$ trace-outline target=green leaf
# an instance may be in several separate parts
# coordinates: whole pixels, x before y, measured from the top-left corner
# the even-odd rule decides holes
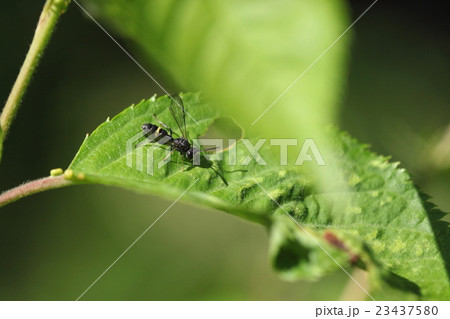
[[[317,64],[313,66],[297,84],[275,104],[271,110],[254,125],[250,125],[340,36],[350,23],[347,14],[345,1],[327,0],[306,1],[288,0],[281,3],[274,1],[234,0],[230,1],[198,0],[181,1],[177,0],[90,0],[84,2],[87,9],[105,21],[141,53],[138,57],[141,62],[153,62],[147,69],[152,75],[156,75],[155,62],[169,75],[168,79],[172,81],[183,91],[201,91],[214,100],[217,108],[221,109],[223,114],[234,117],[238,123],[259,136],[278,137],[283,138],[287,135],[300,137],[309,136],[317,137],[322,127],[334,121],[337,113],[336,109],[341,101],[341,93],[346,80],[346,65],[348,54],[349,33],[342,37]],[[270,125],[283,122],[282,126]]]
[[[450,286],[448,277],[450,249],[449,245],[450,235],[448,223],[441,220],[445,215],[431,204],[425,196],[418,191],[405,170],[398,168],[399,163],[389,163],[387,158],[375,155],[367,150],[367,146],[360,143],[346,134],[336,132],[334,142],[336,146],[331,164],[340,167],[341,176],[335,176],[334,193],[313,195],[319,208],[316,213],[298,219],[303,224],[325,229],[334,229],[339,236],[352,236],[368,247],[376,263],[395,275],[384,279],[396,285],[405,285],[415,291],[411,284],[417,285],[423,299],[450,299]],[[379,299],[391,299],[381,293]],[[338,171],[330,166],[330,172]],[[345,195],[338,190],[346,189]],[[404,278],[403,282],[399,282],[399,277]],[[317,218],[323,221],[321,226]]]
[[[67,177],[78,183],[96,183],[112,185],[174,199],[189,188],[183,199],[196,204],[218,209],[248,220],[260,223],[269,229],[271,239],[270,254],[274,268],[287,280],[319,278],[339,268],[336,262],[345,267],[356,265],[369,271],[373,288],[383,299],[402,298],[445,299],[450,297],[450,287],[447,275],[448,259],[448,225],[440,221],[443,214],[430,206],[413,185],[407,173],[382,157],[375,155],[346,134],[333,130],[333,150],[324,154],[328,176],[334,192],[323,193],[317,189],[314,177],[305,175],[305,169],[293,166],[281,166],[268,145],[259,151],[268,165],[259,165],[253,160],[246,166],[241,162],[249,153],[242,143],[235,144],[230,150],[211,156],[210,160],[203,159],[201,166],[188,165],[176,152],[170,163],[148,174],[145,154],[140,160],[139,153],[148,154],[153,150],[155,164],[167,156],[168,150],[154,145],[139,146],[127,151],[127,142],[142,145],[141,124],[155,121],[153,114],[170,127],[176,127],[168,109],[171,100],[167,97],[143,101],[102,124],[86,139],[66,172]],[[200,137],[219,116],[216,110],[198,94],[186,94],[182,96],[187,111],[199,124],[186,117],[190,139]],[[236,151],[237,165],[230,165],[230,157]],[[298,227],[290,217],[294,218],[303,228]],[[324,248],[336,261],[331,260]],[[127,162],[131,154],[132,164]]]

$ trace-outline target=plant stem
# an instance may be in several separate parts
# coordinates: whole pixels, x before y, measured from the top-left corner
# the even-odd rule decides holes
[[[1,114],[0,119],[0,126],[4,140],[17,111],[20,103],[27,88],[31,78],[48,43],[57,22],[59,18],[65,11],[71,0],[47,0],[39,19],[31,45],[9,96]]]
[[[18,200],[22,198],[33,194],[47,190],[73,185],[74,183],[64,178],[64,174],[60,176],[54,177],[51,176],[43,178],[28,182],[5,192],[0,195],[0,207],[1,207]]]

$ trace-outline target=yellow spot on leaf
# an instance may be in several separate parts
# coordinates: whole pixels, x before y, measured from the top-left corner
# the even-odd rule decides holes
[[[271,198],[276,200],[278,198],[282,195],[283,195],[284,192],[280,189],[273,189],[275,190],[271,190],[268,194]]]
[[[373,191],[372,193],[371,191],[371,196],[374,197],[378,197],[380,193],[379,191]]]
[[[393,201],[393,198],[390,196],[389,196],[384,199],[386,200],[383,200],[379,203],[382,205],[388,204],[389,203]]]
[[[386,161],[378,159],[371,161],[370,164],[375,167],[381,168],[385,168],[388,165]]]
[[[361,207],[354,206],[352,207],[347,208],[347,212],[351,214],[360,214],[362,211]]]
[[[376,253],[380,253],[385,250],[385,244],[380,241],[377,240],[373,242],[373,249]]]
[[[354,186],[361,182],[362,180],[362,178],[355,174],[353,174],[349,179],[349,184],[350,186]]]
[[[260,184],[261,183],[265,180],[264,179],[263,177],[258,177],[254,178],[254,180],[255,182]],[[252,183],[250,186],[252,186],[254,183]],[[253,179],[252,181],[253,182]]]
[[[370,241],[374,240],[377,236],[378,235],[378,231],[376,230],[374,231],[373,231],[365,236],[366,240]]]
[[[402,250],[406,247],[406,243],[398,239],[396,239],[392,244],[390,247],[390,250],[393,252],[397,252]]]
[[[423,247],[417,246],[414,252],[416,256],[422,256],[424,253],[423,249],[421,248]]]

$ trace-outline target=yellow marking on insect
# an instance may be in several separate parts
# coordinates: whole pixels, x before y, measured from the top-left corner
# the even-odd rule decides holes
[[[73,177],[74,173],[72,169],[68,169],[64,171],[64,177],[67,179],[71,179]]]
[[[53,176],[58,176],[63,174],[64,172],[62,168],[55,168],[57,169],[53,169],[50,171],[50,175]]]

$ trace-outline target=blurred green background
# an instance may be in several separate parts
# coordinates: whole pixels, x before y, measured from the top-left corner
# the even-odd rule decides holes
[[[390,155],[411,173],[416,183],[445,211],[450,211],[450,142],[446,143],[444,137],[450,123],[450,38],[448,16],[450,5],[443,1],[381,1],[345,36],[352,39],[345,86],[339,97],[341,127],[382,154]],[[225,214],[180,203],[176,205],[84,296],[84,300],[327,300],[339,299],[348,277],[340,272],[314,283],[304,282],[289,283],[279,280],[270,267],[267,255],[267,235],[265,229]],[[169,201],[116,189],[97,186],[80,186],[39,194],[2,208],[0,212],[0,300],[74,300],[170,205]],[[29,89],[6,143],[0,170],[0,189],[6,190],[28,180],[47,175],[51,168],[68,166],[85,136],[109,116],[114,116],[130,104],[163,92],[94,24],[92,24],[73,3],[62,19]],[[19,0],[4,5],[0,15],[0,96],[5,102],[30,43],[43,1]],[[144,63],[148,70],[171,92],[180,89],[159,64]],[[350,1],[348,7],[352,21],[371,4],[367,1]]]

